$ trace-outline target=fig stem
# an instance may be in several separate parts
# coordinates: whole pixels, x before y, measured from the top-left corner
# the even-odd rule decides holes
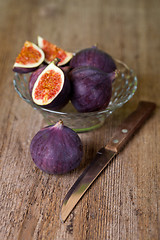
[[[60,124],[63,124],[63,120],[61,118],[59,121]]]
[[[98,43],[95,43],[92,47],[92,48],[97,49],[98,47]]]
[[[119,76],[118,75],[120,72],[117,68],[115,71],[115,78]]]
[[[61,60],[59,58],[55,58],[52,62],[53,64],[57,66],[58,64]]]
[[[63,125],[63,121],[60,119],[54,126],[54,127],[59,128],[61,128]]]
[[[116,70],[108,74],[110,77],[112,82],[113,81],[114,81],[115,78],[119,76],[118,75],[120,71],[117,69]]]

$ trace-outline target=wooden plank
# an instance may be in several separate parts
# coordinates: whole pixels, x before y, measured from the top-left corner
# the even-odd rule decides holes
[[[159,11],[160,5],[158,0],[149,1],[141,0],[130,1],[124,0],[120,2],[105,0],[67,1],[62,0],[58,1],[31,1],[8,0],[0,2],[0,30],[1,34],[0,43],[0,67],[1,71],[0,86],[0,174],[0,239],[9,240],[47,239],[61,240],[102,239],[106,240],[123,239],[147,239],[158,240],[160,234],[159,223],[159,202],[160,164],[159,160],[160,150],[160,108],[160,100],[159,96],[160,88],[159,80],[160,72],[159,64],[160,60],[159,49],[160,32],[159,28],[160,16]],[[12,66],[19,51],[25,40],[36,42],[37,34],[70,51],[75,51],[98,43],[100,47],[115,57],[124,61],[136,71],[138,78],[138,89],[133,99],[107,119],[103,127],[91,132],[79,134],[84,146],[84,156],[80,167],[68,174],[60,176],[49,175],[40,171],[34,164],[30,156],[29,147],[32,138],[40,128],[46,125],[41,115],[22,100],[14,90]],[[74,182],[94,156],[98,149],[105,145],[115,131],[118,125],[131,111],[135,109],[139,100],[155,101],[157,105],[155,113],[130,142],[126,147],[100,176],[86,193],[64,224],[62,224],[59,217],[62,201],[65,195]]]

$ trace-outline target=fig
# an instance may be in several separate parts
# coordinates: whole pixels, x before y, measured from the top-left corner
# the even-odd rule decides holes
[[[37,70],[33,73],[31,75],[29,83],[29,90],[32,96],[33,102],[48,109],[57,110],[61,108],[67,104],[69,100],[70,96],[70,81],[68,78],[66,73],[62,71],[59,67],[56,66],[54,62],[51,62],[47,67],[41,68]]]
[[[72,53],[65,51],[61,48],[60,48],[57,46],[39,36],[38,37],[38,46],[42,49],[45,54],[45,62],[49,64],[51,62],[56,58],[59,58],[60,60],[58,64],[58,66],[60,66],[64,65],[69,62],[73,55]]]
[[[29,79],[29,92],[32,97],[32,90],[35,83],[38,77],[41,73],[46,67],[47,66],[42,66],[44,67],[39,68],[32,73]]]
[[[93,48],[88,48],[81,50],[74,55],[70,62],[70,66],[73,68],[83,66],[89,66],[96,67],[101,70],[107,73],[108,73],[112,72],[116,70],[116,65],[112,57],[107,53],[101,50],[96,47],[91,47]]]
[[[34,84],[36,81],[41,72],[47,67],[45,66],[41,66],[41,67],[34,71],[31,75],[29,79],[29,90],[31,97],[32,95],[32,91]],[[70,70],[70,66],[63,66],[65,67],[60,67],[60,68],[64,73],[66,78],[68,78],[68,75],[71,69]]]
[[[31,42],[27,41],[26,40],[18,56],[17,57],[13,66],[13,71],[15,72],[22,73],[26,73],[34,71],[38,67],[39,67],[44,60],[44,52],[35,44]]]
[[[83,153],[83,148],[82,143],[77,133],[68,127],[64,125],[61,120],[54,125],[52,125],[44,128],[39,131],[33,138],[30,145],[30,150],[31,156],[34,162],[38,168],[47,173],[52,174],[63,174],[69,172],[74,169],[78,167],[82,159]]]
[[[74,106],[77,110],[79,112],[89,112],[101,110],[105,109],[108,105],[110,101],[112,94],[112,82],[113,80],[116,76],[116,71],[113,72],[108,74],[94,67],[86,66],[82,66],[84,67],[78,67],[74,68],[70,73],[71,85],[72,92],[71,90],[71,101]]]

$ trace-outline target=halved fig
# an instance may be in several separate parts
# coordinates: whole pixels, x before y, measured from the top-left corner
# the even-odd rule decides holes
[[[58,62],[58,66],[60,66],[64,65],[70,61],[70,60],[73,56],[73,54],[69,52],[65,51],[64,50],[60,48],[48,41],[39,36],[38,37],[38,46],[42,49],[45,54],[45,62],[49,64],[51,62],[56,58],[60,59],[59,64]]]
[[[70,82],[66,74],[58,67],[53,63],[55,62],[51,62],[50,64],[41,71],[41,69],[36,70],[31,76],[31,77],[30,81],[34,84],[31,87],[30,92],[32,92],[32,98],[34,103],[43,107],[55,110],[62,108],[64,105],[68,103],[70,95]]]
[[[26,40],[18,56],[17,57],[15,62],[13,66],[13,71],[20,73],[26,73],[34,71],[44,60],[44,52],[35,44],[31,42],[27,41]]]
[[[34,71],[33,72],[30,76],[28,84],[29,90],[30,95],[32,96],[32,91],[35,83],[38,77],[41,73],[46,67],[47,66],[43,66],[39,68]]]

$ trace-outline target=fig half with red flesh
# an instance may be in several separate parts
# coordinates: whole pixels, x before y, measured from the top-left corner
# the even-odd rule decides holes
[[[17,57],[15,62],[13,66],[13,71],[15,72],[22,73],[26,73],[34,71],[37,67],[41,65],[41,64],[44,60],[44,52],[35,44],[31,42],[27,41],[26,40],[18,56]]]
[[[66,74],[58,67],[53,63],[55,62],[51,62],[47,67],[40,69],[36,70],[36,72],[32,73],[30,81],[30,92],[32,92],[32,98],[34,103],[40,106],[42,106],[46,108],[56,110],[61,108],[68,103],[70,95],[70,82]]]
[[[32,97],[32,91],[35,83],[38,77],[41,73],[46,67],[47,66],[42,66],[44,67],[41,67],[37,69],[34,71],[33,72],[30,77],[29,80],[29,87],[28,85],[29,89],[29,92]]]
[[[46,65],[44,66],[42,66],[35,70],[31,75],[29,79],[29,92],[32,97],[32,90],[35,83],[37,79],[40,74],[46,67]],[[65,77],[67,80],[64,81],[66,82],[70,81],[67,79],[68,77],[68,75],[71,69],[70,70],[70,66],[63,66],[59,68],[63,71],[63,72],[65,76]],[[69,86],[69,83],[68,84]]]
[[[39,36],[38,37],[38,46],[42,49],[45,54],[45,62],[49,64],[51,62],[56,58],[60,59],[59,64],[58,62],[57,66],[61,66],[64,65],[70,61],[70,60],[73,56],[73,54],[69,52],[65,51],[61,48],[55,45]]]

